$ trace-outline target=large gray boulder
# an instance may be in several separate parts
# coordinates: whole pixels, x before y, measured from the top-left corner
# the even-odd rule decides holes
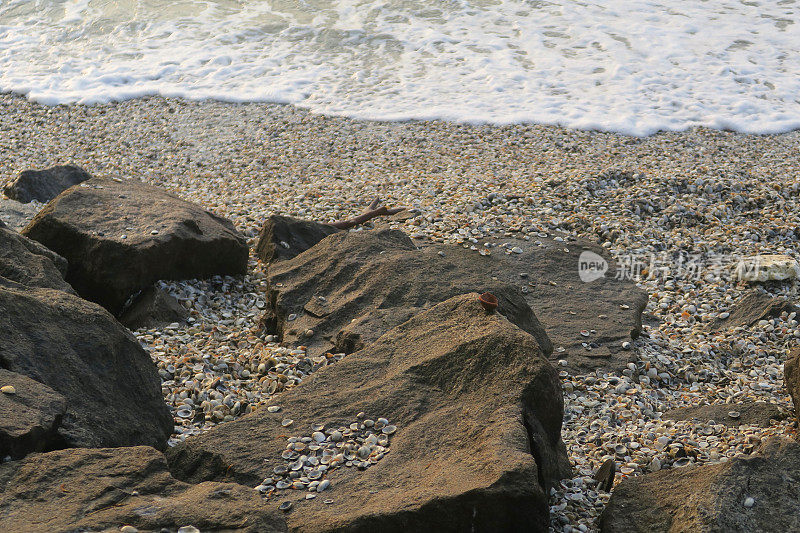
[[[800,531],[800,444],[790,439],[770,438],[757,452],[749,456],[740,456],[723,463],[669,469],[642,476],[631,477],[618,484],[600,518],[601,531],[605,533],[642,533],[693,532],[724,533],[777,532]]]
[[[28,203],[35,200],[44,203],[48,202],[57,196],[63,191],[73,186],[90,179],[91,175],[80,167],[69,165],[61,165],[38,171],[34,170],[22,171],[18,177],[4,188],[5,195],[11,199],[23,203]]]
[[[161,394],[160,380],[155,365],[133,336],[106,311],[99,306],[64,291],[23,286],[0,277],[0,367],[28,377],[51,388],[67,400],[66,412],[57,431],[65,446],[85,447],[147,445],[163,448],[173,428],[173,421]]]
[[[248,250],[245,238],[234,228],[231,222],[155,187],[133,180],[111,180],[94,178],[64,192],[44,207],[22,233],[64,256],[69,263],[67,280],[81,296],[102,305],[115,315],[119,314],[129,297],[160,279],[181,279],[204,278],[216,275],[237,275],[246,273]]]
[[[269,267],[269,309],[261,321],[265,331],[279,336],[284,342],[305,344],[312,352],[339,351],[349,353],[375,340],[382,334],[421,311],[455,295],[473,291],[494,293],[500,300],[499,311],[515,324],[536,337],[545,354],[555,359],[566,359],[572,369],[589,370],[599,367],[619,371],[635,358],[635,352],[624,349],[623,343],[637,337],[641,330],[641,314],[647,302],[647,295],[630,281],[618,280],[609,275],[588,283],[580,280],[578,267],[581,250],[602,251],[586,243],[564,243],[542,238],[540,245],[525,241],[510,242],[507,248],[495,248],[490,257],[462,247],[427,243],[419,247],[399,230],[376,230],[333,233],[292,259],[272,262]],[[514,248],[523,253],[505,254],[504,250]]]
[[[50,288],[70,292],[74,292],[71,286],[64,280],[67,270],[67,263],[65,259],[37,242],[29,239],[7,228],[0,228],[0,276],[20,284],[33,287]]]
[[[154,449],[146,447],[94,449],[71,449],[31,455],[24,459],[0,465],[0,531],[25,531],[71,532],[80,531],[119,531],[122,526],[129,525],[144,531],[176,530],[185,526],[193,526],[201,531],[267,533],[288,531],[283,518],[269,508],[270,504],[250,488],[235,484],[207,483],[192,485],[178,481],[170,475],[163,455]]]
[[[548,488],[571,472],[560,434],[563,414],[562,391],[556,370],[547,362],[535,337],[514,325],[500,313],[488,314],[479,303],[477,292],[454,297],[420,312],[368,346],[321,370],[275,399],[283,409],[274,413],[264,408],[185,441],[167,453],[175,477],[194,482],[231,479],[254,486],[270,476],[269,486],[278,487],[274,468],[294,463],[302,474],[314,479],[314,461],[325,461],[322,449],[305,448],[298,452],[287,451],[287,437],[312,437],[324,448],[346,451],[352,440],[375,461],[367,467],[359,460],[351,466],[332,467],[323,475],[332,485],[313,500],[305,500],[306,490],[277,490],[271,502],[294,502],[287,519],[292,530],[328,532],[383,531],[547,531],[549,522]],[[388,434],[388,454],[369,444],[369,433]],[[379,422],[382,416],[397,430],[368,425],[367,419]],[[318,457],[296,465],[301,454]],[[341,448],[337,448],[336,428],[342,428]]]

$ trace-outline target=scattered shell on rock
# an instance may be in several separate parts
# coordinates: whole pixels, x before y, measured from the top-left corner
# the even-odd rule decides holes
[[[1,392],[8,395],[12,395],[16,394],[16,390],[14,386],[10,385],[7,385],[0,387],[0,392]]]
[[[276,413],[280,411],[281,409],[281,407],[277,405],[271,405],[267,407],[267,411],[271,413]]]
[[[287,427],[291,425],[294,421],[295,420],[287,418],[282,420],[281,424],[283,427]]]
[[[285,511],[289,511],[292,507],[292,505],[293,505],[291,501],[283,501],[279,506],[279,510]]]
[[[479,302],[486,312],[493,313],[497,308],[499,304],[498,300],[496,296],[490,293],[486,292],[479,296]]]

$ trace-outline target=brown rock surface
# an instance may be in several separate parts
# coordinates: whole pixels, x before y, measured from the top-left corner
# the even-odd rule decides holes
[[[800,347],[796,347],[790,351],[784,364],[784,379],[786,388],[792,398],[795,409],[795,414],[800,424]]]
[[[66,191],[47,204],[23,230],[23,234],[41,243],[65,257],[69,263],[67,280],[82,297],[101,304],[114,314],[118,314],[129,297],[160,279],[180,279],[203,278],[215,275],[237,275],[246,272],[248,248],[244,238],[229,221],[213,214],[194,204],[182,200],[161,189],[133,180],[120,181],[94,178]]]
[[[732,459],[726,463],[675,468],[626,479],[617,485],[600,519],[601,531],[605,533],[660,533],[695,532],[724,533],[777,532],[800,531],[800,444],[788,439],[771,438],[756,454]]]
[[[718,404],[672,409],[663,414],[661,418],[675,420],[697,420],[703,422],[713,420],[717,423],[732,427],[743,425],[752,425],[760,427],[770,427],[770,420],[782,420],[786,418],[786,412],[776,405],[760,402],[746,401],[741,403],[731,404]],[[729,412],[735,412],[740,415],[736,417],[730,416]]]
[[[727,318],[714,320],[711,324],[712,329],[717,330],[725,328],[743,327],[750,326],[762,320],[780,316],[782,312],[792,313],[798,309],[783,297],[775,297],[767,293],[752,289],[733,305]]]
[[[341,230],[327,224],[285,216],[272,215],[265,222],[260,233],[255,252],[256,256],[265,263],[269,263],[292,258],[310,248],[327,236]]]
[[[529,242],[516,242],[524,253],[508,255],[496,248],[490,257],[462,247],[428,244],[419,249],[404,233],[394,230],[364,230],[330,235],[305,252],[292,259],[271,264],[269,272],[271,310],[264,315],[263,324],[268,333],[277,333],[285,342],[306,344],[314,352],[351,351],[365,345],[418,312],[457,294],[474,291],[494,293],[500,300],[499,312],[523,329],[537,337],[545,353],[555,359],[566,359],[574,369],[606,368],[612,370],[622,369],[634,356],[634,352],[623,350],[622,342],[637,337],[641,328],[641,314],[647,302],[647,295],[631,283],[607,277],[588,283],[581,282],[578,272],[578,258],[583,248],[596,249],[581,243],[559,243],[551,240],[538,247]],[[581,332],[596,331],[585,338]],[[564,350],[552,352],[553,345]]]
[[[0,367],[26,376],[48,386],[67,399],[67,411],[58,432],[68,446],[89,447],[134,445],[141,444],[163,447],[173,427],[173,421],[161,394],[160,380],[155,365],[133,336],[106,311],[97,305],[63,291],[25,287],[0,279]]]
[[[73,289],[63,278],[67,270],[67,263],[65,259],[40,244],[6,228],[0,228],[0,276],[25,286],[56,289],[74,293]]]
[[[351,425],[362,410],[370,418],[386,417],[397,429],[390,442],[390,453],[365,471],[343,467],[326,474],[333,485],[315,500],[305,501],[303,491],[283,491],[273,502],[294,501],[293,510],[287,515],[290,527],[298,531],[548,531],[548,486],[571,472],[560,435],[564,404],[557,372],[544,358],[536,339],[497,313],[487,314],[479,304],[477,292],[453,298],[420,312],[370,345],[319,371],[275,400],[283,409],[275,414],[264,408],[181,443],[168,452],[171,470],[185,480],[232,479],[255,486],[285,460],[281,458],[289,436],[310,436],[314,422],[329,428]],[[286,428],[280,424],[286,417],[295,421]]]
[[[11,386],[16,390],[14,394],[0,393],[0,459],[9,456],[14,459],[20,458],[31,452],[44,451],[64,447],[63,439],[59,436],[57,431],[66,412],[66,399],[54,390],[23,375],[0,368],[0,387]]]
[[[120,322],[131,330],[160,327],[174,323],[185,324],[189,314],[188,310],[179,303],[177,299],[162,289],[152,286],[145,289],[124,309],[119,318]]]
[[[285,523],[255,491],[240,485],[213,482],[191,485],[176,480],[169,473],[163,455],[149,446],[106,449],[71,449],[31,455],[24,459],[0,465],[0,531],[37,531],[60,532],[109,530],[118,531],[122,525],[131,525],[143,531],[159,531],[162,527],[174,531],[180,527],[191,525],[203,531],[219,531],[263,533],[287,531]]]

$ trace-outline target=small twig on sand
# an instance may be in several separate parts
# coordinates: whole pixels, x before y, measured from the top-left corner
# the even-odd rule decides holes
[[[389,208],[385,205],[381,205],[381,198],[375,198],[366,211],[362,214],[347,220],[333,222],[330,225],[340,229],[349,229],[362,224],[376,217],[393,215],[404,210],[406,208]]]

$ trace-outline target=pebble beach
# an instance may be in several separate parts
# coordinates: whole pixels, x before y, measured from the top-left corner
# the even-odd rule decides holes
[[[748,326],[714,329],[710,325],[725,316],[749,289],[731,274],[737,257],[777,253],[800,259],[800,130],[776,135],[751,135],[703,128],[638,137],[541,125],[488,126],[437,121],[375,122],[313,114],[288,105],[143,98],[112,104],[43,106],[10,93],[0,94],[0,184],[10,181],[23,169],[77,164],[95,176],[140,178],[232,220],[253,246],[264,219],[273,213],[329,222],[357,215],[377,196],[391,206],[407,206],[407,215],[388,222],[416,239],[458,244],[482,250],[485,239],[573,236],[601,244],[612,257],[664,258],[666,252],[696,259],[697,269],[678,268],[676,262],[660,261],[660,272],[640,271],[634,281],[650,295],[642,336],[631,344],[638,358],[621,375],[573,373],[553,355],[565,391],[564,439],[574,473],[551,496],[551,528],[555,531],[592,531],[610,493],[599,489],[592,475],[611,457],[618,464],[617,480],[658,470],[721,461],[752,450],[768,436],[797,434],[790,416],[761,426],[667,420],[662,415],[672,409],[718,403],[731,404],[729,416],[737,420],[741,402],[769,402],[790,413],[792,404],[784,387],[782,365],[788,348],[800,340],[800,326],[793,312]],[[325,365],[335,364],[343,355],[307,357],[303,346],[285,347],[259,335],[257,322],[265,306],[266,272],[252,256],[246,277],[162,283],[191,313],[189,324],[134,332],[158,366],[164,395],[176,421],[172,444],[258,408],[279,409],[281,393]],[[762,290],[795,299],[796,281],[763,286]],[[215,390],[220,379],[229,384],[227,395]]]

